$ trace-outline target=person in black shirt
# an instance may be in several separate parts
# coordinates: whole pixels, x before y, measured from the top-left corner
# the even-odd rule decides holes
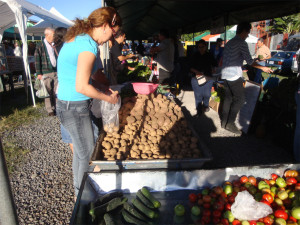
[[[145,48],[143,44],[142,40],[139,40],[139,44],[136,48],[137,55],[138,54],[140,54],[143,58],[144,54]]]
[[[110,50],[110,78],[111,76],[110,84],[113,85],[117,84],[117,76],[126,66],[126,60],[131,58],[135,56],[134,54],[129,54],[125,56],[122,55],[122,53],[123,43],[126,37],[125,38],[125,34],[123,30],[119,29],[115,36],[115,40],[113,45]],[[134,70],[134,69],[127,66],[129,70]]]
[[[209,101],[211,94],[211,90],[213,83],[212,77],[212,73],[215,71],[215,67],[217,67],[217,63],[212,54],[207,51],[207,44],[204,40],[200,40],[197,45],[197,50],[194,54],[191,61],[191,66],[190,70],[195,76],[191,80],[191,84],[194,92],[197,114],[200,115],[202,111],[207,112],[209,111]]]

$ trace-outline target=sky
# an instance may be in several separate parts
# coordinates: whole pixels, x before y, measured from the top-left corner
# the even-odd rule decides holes
[[[29,2],[42,7],[43,8],[47,10],[49,10],[53,7],[65,17],[68,19],[72,20],[76,18],[76,17],[80,18],[84,18],[88,17],[91,12],[96,9],[101,7],[101,4],[102,0],[26,0]],[[41,19],[33,16],[29,18],[38,21]]]

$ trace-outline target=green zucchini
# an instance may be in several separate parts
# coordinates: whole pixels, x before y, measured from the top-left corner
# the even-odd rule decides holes
[[[113,219],[112,215],[108,214],[110,213],[105,213],[104,216],[104,220],[106,225],[116,225],[116,224]]]
[[[157,217],[157,213],[154,211],[145,206],[139,199],[132,199],[132,204],[144,214],[148,217],[152,219]]]
[[[141,190],[139,190],[136,194],[136,195],[143,204],[149,208],[153,209],[155,208],[152,202],[142,194]]]
[[[93,222],[96,218],[96,217],[100,218],[101,217],[106,213],[113,210],[122,205],[127,201],[127,198],[120,199],[122,198],[118,197],[117,197],[102,205],[89,210],[89,214],[92,216],[92,220]]]
[[[149,225],[148,223],[141,220],[131,215],[130,213],[123,209],[122,212],[123,217],[126,222],[138,225]]]
[[[143,187],[141,190],[142,194],[153,204],[155,208],[159,208],[161,207],[161,203],[154,197],[146,187]]]
[[[115,198],[119,197],[123,197],[123,192],[119,191],[113,191],[115,192],[111,192],[106,194],[99,197],[98,198],[94,203],[95,207],[97,207],[106,203]]]
[[[138,210],[137,210],[133,207],[127,202],[125,202],[123,206],[126,211],[127,211],[134,216],[141,220],[146,221],[147,221],[147,218],[140,213],[139,212]]]

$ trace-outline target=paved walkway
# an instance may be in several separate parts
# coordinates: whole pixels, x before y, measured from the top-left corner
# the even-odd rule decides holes
[[[262,139],[256,137],[252,134],[243,135],[240,137],[222,128],[221,129],[220,120],[218,113],[211,109],[206,113],[199,117],[196,117],[195,101],[193,91],[182,91],[178,97],[178,98],[182,103],[182,107],[185,107],[190,112],[193,125],[194,124],[195,128],[199,135],[208,147],[212,153],[213,157],[212,161],[204,165],[205,168],[217,168],[239,166],[264,165],[282,163],[293,163],[294,161],[291,150],[284,149],[275,145],[268,136]]]

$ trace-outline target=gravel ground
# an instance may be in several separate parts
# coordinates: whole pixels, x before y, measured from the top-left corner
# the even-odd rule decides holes
[[[59,123],[57,117],[45,117],[30,125],[21,127],[13,132],[4,135],[3,142],[9,136],[15,138],[21,147],[31,150],[26,159],[24,164],[10,177],[12,189],[14,196],[20,223],[21,224],[68,224],[70,220],[74,205],[74,197],[72,173],[72,156],[71,151],[68,146],[61,141]]]
[[[13,132],[5,134],[3,138],[4,143],[8,136],[12,137],[18,141],[20,146],[31,150],[23,165],[11,176],[11,183],[17,207],[17,212],[19,216],[20,224],[68,224],[71,217],[74,205],[74,195],[72,181],[72,173],[71,169],[72,155],[68,145],[61,142],[59,123],[57,117],[47,117],[45,113],[45,117],[30,125],[21,127]],[[208,169],[225,167],[258,165],[263,164],[288,163],[293,162],[293,157],[291,152],[276,146],[268,139],[258,139],[254,136],[248,135],[238,137],[220,127],[220,121],[217,113],[212,110],[200,117],[195,117],[194,100],[193,92],[189,91],[184,91],[179,97],[183,104],[191,114],[191,119],[197,131],[212,153],[213,157],[213,161],[206,163],[203,167]]]

